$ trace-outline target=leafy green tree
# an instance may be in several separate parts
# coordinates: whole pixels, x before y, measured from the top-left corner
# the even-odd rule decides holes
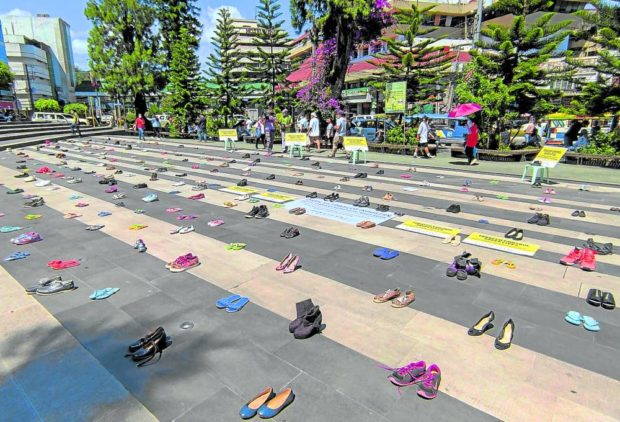
[[[244,91],[245,76],[238,71],[241,67],[241,54],[238,50],[238,36],[233,24],[229,9],[221,8],[218,13],[216,28],[212,38],[213,52],[208,56],[206,74],[207,80],[204,86],[206,90],[215,114],[224,117],[224,124],[228,126],[228,116],[234,113],[239,108]]]
[[[548,2],[536,0],[531,2],[523,2],[522,6],[513,12],[524,13],[515,16],[509,26],[491,24],[481,30],[481,39],[477,44],[478,50],[471,50],[478,71],[490,79],[501,78],[504,85],[508,87],[509,93],[515,97],[515,108],[520,113],[531,113],[535,115],[545,115],[556,107],[551,101],[560,94],[548,88],[550,79],[562,78],[562,70],[557,71],[545,70],[543,64],[553,57],[560,56],[556,49],[569,32],[566,28],[571,21],[551,23],[554,13],[545,13],[530,24],[526,23],[526,13],[536,10],[531,4],[539,4],[539,7],[547,6]],[[512,6],[518,2],[510,0],[499,0],[497,8]]]
[[[13,82],[14,78],[14,76],[7,65],[3,62],[0,62],[0,89],[8,89],[9,85]]]
[[[88,108],[85,104],[79,103],[71,103],[66,105],[65,105],[63,109],[63,112],[69,114],[73,113],[73,111],[76,111],[80,117],[86,117],[86,113],[88,112]]]
[[[194,120],[201,107],[201,101],[198,94],[199,88],[200,66],[197,54],[197,39],[188,28],[182,27],[172,44],[172,59],[169,65],[169,93],[164,99],[164,109],[173,115],[174,119],[170,129],[172,136],[177,136],[188,124]]]
[[[550,0],[501,0],[496,2],[492,5],[491,9],[502,14],[511,14],[523,16],[540,11],[548,11],[552,9],[555,2]]]
[[[286,32],[282,27],[284,20],[279,19],[282,15],[279,3],[275,0],[260,0],[257,17],[258,27],[258,32],[256,37],[253,41],[256,48],[255,53],[250,56],[252,63],[251,69],[253,78],[255,82],[262,83],[269,80],[269,93],[271,105],[276,107],[276,88],[279,84],[284,83],[289,65],[287,58],[290,49],[287,45],[288,37]]]
[[[34,106],[35,110],[42,112],[60,112],[61,110],[59,103],[56,100],[52,99],[41,98],[35,101]]]
[[[432,10],[434,6],[419,9],[414,3],[410,9],[400,9],[395,14],[395,18],[398,25],[396,31],[397,38],[386,37],[382,39],[387,43],[388,53],[376,56],[381,60],[380,65],[386,72],[379,77],[383,82],[403,80],[407,82],[407,101],[411,103],[427,99],[436,92],[436,85],[446,76],[442,73],[451,67],[451,56],[440,46],[433,45],[436,40],[429,38],[419,41],[419,37],[434,30],[434,28],[423,29],[420,27],[423,20],[423,15]],[[398,36],[403,36],[400,40]]]
[[[146,0],[88,0],[84,13],[93,25],[88,37],[89,63],[90,67],[103,82],[103,89],[115,98],[125,98],[128,94],[133,97],[136,111],[143,114],[146,110],[145,94],[153,89],[158,65],[157,57],[153,54],[157,41],[153,28],[157,10],[151,2]]]

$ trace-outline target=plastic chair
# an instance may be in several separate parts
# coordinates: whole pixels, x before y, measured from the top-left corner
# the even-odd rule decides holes
[[[527,164],[524,169],[522,176],[521,181],[525,181],[527,174],[530,169],[531,177],[531,185],[535,184],[540,172],[541,182],[545,179],[548,184],[549,180],[549,168],[541,165],[537,165]]]
[[[230,152],[235,150],[235,140],[231,138],[228,138],[224,140],[224,146],[226,151],[228,151],[230,147]]]
[[[294,157],[294,153],[296,150],[299,154],[299,158],[303,158],[303,152],[304,148],[302,145],[296,144],[295,145],[291,145],[289,150],[290,152],[290,158],[292,158]]]
[[[351,154],[352,164],[356,164],[360,159],[360,153],[364,153],[363,154],[364,165],[367,161],[367,152],[363,150],[353,150]]]

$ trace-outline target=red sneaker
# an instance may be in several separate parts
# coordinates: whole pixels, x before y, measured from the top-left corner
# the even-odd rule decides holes
[[[584,250],[579,248],[575,248],[565,256],[564,257],[560,259],[560,263],[564,265],[568,265],[571,266],[575,264],[580,262],[583,256]]]
[[[585,271],[595,271],[596,265],[595,259],[596,251],[588,248],[584,248],[582,257],[580,263],[580,268]]]

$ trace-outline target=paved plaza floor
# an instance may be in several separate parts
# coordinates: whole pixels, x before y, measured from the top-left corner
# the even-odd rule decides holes
[[[620,300],[620,256],[598,255],[596,272],[558,264],[562,257],[588,239],[620,245],[620,211],[620,187],[613,186],[613,173],[605,173],[606,184],[589,183],[590,191],[580,190],[579,167],[572,167],[571,176],[538,189],[497,168],[443,168],[400,162],[379,162],[379,169],[314,153],[309,161],[289,157],[256,155],[253,146],[228,153],[220,144],[186,141],[136,144],[135,138],[98,137],[65,141],[37,150],[36,146],[0,153],[0,214],[0,226],[21,226],[24,230],[0,235],[0,259],[20,250],[31,253],[26,259],[0,263],[0,421],[237,421],[240,407],[266,387],[294,389],[296,400],[272,420],[293,422],[354,421],[605,421],[617,420],[620,410],[620,313],[588,305],[584,299],[591,287],[611,292]],[[297,216],[269,201],[252,204],[222,190],[244,179],[259,192],[271,190],[298,200],[315,191],[321,199],[339,185],[340,204],[350,204],[362,194],[370,197],[370,211],[382,203],[397,213],[368,231],[355,226],[355,209]],[[459,230],[463,239],[473,233],[501,237],[513,227],[524,229],[524,242],[540,247],[532,257],[469,244],[445,245],[440,238],[401,229],[409,221]],[[386,367],[400,367],[418,360],[441,367],[442,376],[439,395],[431,401],[418,397],[416,385],[398,389],[388,381]],[[139,368],[124,356],[128,344],[161,324],[174,342],[156,363]],[[295,339],[287,327],[295,317],[295,304],[309,298],[321,309],[326,330],[306,340]],[[32,174],[40,165],[84,180],[77,185],[51,175],[36,175],[60,188],[39,187],[15,177],[19,150],[26,153]],[[59,274],[75,283],[77,290],[52,296],[28,296],[23,291],[42,277]],[[446,276],[446,267],[465,249],[483,262],[481,276],[461,280]],[[390,289],[415,290],[416,301],[401,309],[373,302],[373,296]],[[84,174],[85,169],[107,175],[123,170],[115,176],[126,207],[119,207],[96,176]],[[201,259],[201,265],[183,273],[170,273],[164,264],[190,251]],[[249,297],[250,303],[236,314],[215,308],[215,301],[232,293]],[[591,332],[563,320],[569,310],[598,319],[601,332]],[[511,348],[501,351],[493,346],[504,321],[511,318],[516,325]],[[494,328],[478,338],[467,335],[468,328],[491,309],[495,314]],[[3,193],[11,187],[44,197],[46,206],[24,209],[22,196]],[[289,275],[273,269],[290,252],[301,256],[301,267]],[[26,231],[37,231],[44,240],[19,247],[8,239]],[[190,200],[191,186],[201,179],[211,184],[202,200]],[[121,291],[102,301],[88,299],[93,290],[117,286]],[[551,218],[548,227],[526,223],[539,206]],[[46,265],[51,260],[80,260],[79,266],[55,272]],[[401,255],[389,261],[372,257],[377,246],[398,250]],[[268,205],[268,219],[245,219],[253,205]],[[165,209],[177,207],[197,219],[183,223]],[[170,235],[169,230],[181,224],[195,226],[193,233]],[[297,226],[301,235],[288,240],[279,235],[288,227]],[[248,244],[244,250],[232,251],[224,247],[234,241]],[[132,247],[139,237],[148,245],[146,254]],[[160,200],[147,204],[140,199],[151,192]],[[510,260],[517,268],[490,263],[496,259]],[[460,214],[445,212],[450,204],[460,204]],[[149,168],[165,168],[154,182]],[[246,168],[256,157],[262,160],[248,174]],[[84,230],[93,223],[106,225],[99,231]],[[83,214],[75,219],[62,218],[67,211]],[[206,223],[219,218],[226,223],[214,228]],[[570,216],[574,210],[585,210],[586,218]],[[148,226],[140,231],[127,229],[135,223]],[[550,205],[537,202],[543,195],[552,198]],[[29,213],[42,215],[33,221],[22,218]],[[391,202],[380,199],[389,191],[395,196]],[[67,166],[61,166],[57,153],[64,153]],[[179,328],[187,320],[194,324],[190,330]],[[147,189],[132,189],[137,183],[148,183]],[[238,202],[234,208],[223,206],[226,201]],[[375,187],[372,192],[361,191],[366,184]],[[363,171],[368,178],[352,178]],[[556,194],[542,193],[551,186]],[[472,181],[464,193],[464,180]],[[90,204],[76,209],[78,201]]]

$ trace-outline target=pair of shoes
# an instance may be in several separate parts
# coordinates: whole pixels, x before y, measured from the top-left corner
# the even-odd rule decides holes
[[[372,302],[379,303],[385,303],[391,301],[393,307],[398,308],[402,308],[407,306],[415,301],[415,293],[413,290],[405,292],[405,296],[401,296],[401,292],[399,288],[394,289],[389,289],[384,293],[375,295]]]
[[[266,389],[253,398],[245,405],[241,409],[239,414],[242,419],[250,419],[258,414],[261,418],[266,419],[272,418],[279,414],[281,411],[294,401],[295,395],[291,388],[286,388],[276,395],[273,391],[273,387],[267,387]]]
[[[461,211],[460,205],[456,204],[451,204],[446,210],[447,212],[454,213],[460,213]]]
[[[289,332],[294,334],[295,339],[306,339],[317,333],[321,333],[325,328],[325,324],[322,324],[322,314],[320,308],[312,303],[312,299],[308,299],[297,303],[296,306],[297,317],[289,325]]]
[[[608,243],[604,244],[595,242],[592,238],[589,238],[583,245],[583,246],[593,250],[598,254],[601,255],[609,255],[613,254],[613,245],[612,243]]]
[[[243,187],[247,186],[248,182],[247,184],[247,179],[243,179],[237,183],[237,186],[242,187]]]
[[[574,217],[579,217],[583,218],[586,217],[586,214],[584,210],[575,210],[571,215]]]
[[[299,229],[295,227],[290,227],[288,228],[282,232],[280,236],[289,239],[291,239],[295,237],[300,235]]]
[[[376,207],[376,211],[383,212],[388,212],[390,210],[389,206],[385,205],[379,205]]]
[[[353,177],[356,178],[367,178],[367,173],[358,173]]]
[[[159,200],[157,195],[154,193],[150,193],[141,199],[145,202],[155,202]]]
[[[441,371],[437,364],[432,364],[427,369],[425,361],[412,362],[407,365],[400,368],[391,368],[380,365],[384,369],[392,371],[392,374],[388,376],[388,380],[400,388],[401,387],[417,384],[418,388],[417,394],[421,397],[427,399],[433,399],[437,396],[439,387],[441,380]]]
[[[303,181],[301,180],[297,180],[295,183],[295,185],[303,186],[301,185],[303,185]]]
[[[494,259],[491,263],[494,265],[499,266],[503,264],[507,264],[505,265],[510,269],[517,269],[516,264],[515,264],[511,261],[506,260],[498,258],[499,259]]]
[[[598,289],[590,289],[587,298],[587,303],[593,306],[600,306],[605,309],[612,310],[615,308],[615,300],[613,294],[609,292],[602,292]]]
[[[142,239],[138,239],[134,245],[134,249],[137,249],[138,251],[138,252],[142,253],[146,252],[147,248],[143,240]]]
[[[453,246],[459,246],[461,243],[461,236],[457,235],[452,235],[454,236],[449,236],[445,238],[442,242],[444,244],[450,244]]]
[[[121,289],[119,288],[105,288],[103,289],[96,290],[88,297],[92,300],[103,300],[108,298],[116,293]]]
[[[195,229],[193,225],[189,225],[191,226],[179,226],[172,230],[170,232],[171,235],[176,234],[186,234],[194,231]]]
[[[36,198],[32,200],[25,203],[24,202],[24,207],[28,207],[29,208],[43,206],[45,203],[44,199],[41,197],[36,197]]]
[[[522,229],[513,228],[507,232],[504,237],[510,239],[517,240],[515,241],[520,241],[524,238],[524,233]]]
[[[290,214],[301,215],[306,213],[306,209],[305,208],[297,207],[290,210],[289,211]]]
[[[216,307],[219,309],[226,309],[227,312],[231,313],[235,313],[241,310],[249,302],[249,298],[245,297],[235,294],[228,297],[219,299],[216,303]]]
[[[218,219],[214,220],[212,220],[207,223],[209,227],[216,227],[220,225],[224,224],[224,220]]]
[[[113,197],[114,200],[118,200],[127,198],[127,195],[123,193],[116,193]]]
[[[229,243],[231,244],[227,244],[225,247],[226,250],[231,250],[238,251],[243,249],[248,245],[244,243]]]
[[[529,225],[530,224],[536,224],[540,226],[545,226],[550,224],[550,217],[548,214],[536,213],[533,217],[528,220]]]
[[[587,247],[583,248],[579,248],[575,247],[567,255],[560,259],[560,263],[564,265],[570,266],[578,264],[582,270],[587,271],[594,271],[596,267],[596,261],[595,257],[597,252]]]
[[[261,219],[265,218],[269,216],[269,212],[267,206],[265,205],[262,205],[258,206],[254,206],[249,213],[245,215],[245,218],[252,218]]]
[[[386,201],[390,201],[395,199],[392,193],[389,192],[385,194],[382,199]]]
[[[368,196],[361,196],[361,197],[354,201],[353,206],[362,207],[367,207],[370,205],[370,201]]]
[[[462,281],[466,280],[468,276],[475,276],[480,277],[480,273],[482,265],[482,262],[476,258],[470,258],[471,254],[467,252],[464,252],[460,255],[455,257],[453,262],[447,269],[445,274],[449,277],[455,277],[459,280]]]
[[[140,367],[151,361],[158,355],[160,360],[163,350],[164,350],[172,345],[172,341],[170,336],[166,335],[164,328],[160,326],[154,331],[146,335],[142,338],[134,342],[128,346],[128,352],[124,357],[129,357]]]
[[[271,174],[265,178],[267,179],[265,180],[275,180],[276,177],[275,174]]]
[[[33,293],[40,295],[50,295],[67,292],[77,289],[72,280],[62,281],[60,277],[55,280],[53,279],[37,287]]]
[[[90,225],[85,228],[86,230],[91,231],[97,231],[105,227],[105,225],[100,225],[100,224],[98,225]]]
[[[350,181],[350,178],[348,176],[345,176],[340,179],[338,180],[342,182],[346,182]]]
[[[200,193],[188,197],[188,199],[194,200],[198,200],[206,198],[204,197],[206,196],[202,193]]]
[[[362,188],[363,191],[371,192],[373,191],[373,187],[371,185],[367,185]]]
[[[286,256],[285,256],[275,268],[276,271],[283,271],[284,274],[293,273],[299,266],[300,260],[300,256],[290,253]]]
[[[307,195],[306,194],[306,198],[310,198],[313,199],[318,197],[318,196],[317,192],[313,192],[311,193]]]
[[[366,220],[367,221],[362,221],[357,223],[356,226],[363,229],[369,229],[375,227],[376,225],[374,222]]]
[[[338,200],[339,198],[339,194],[337,193],[333,193],[328,195],[323,198],[326,202],[327,201],[333,202]]]
[[[505,350],[510,347],[514,335],[515,325],[512,319],[508,319],[503,325],[495,341],[495,347],[499,350]],[[493,311],[490,311],[489,313],[481,317],[476,324],[473,325],[468,331],[468,335],[473,336],[480,336],[493,327],[492,321],[494,320],[495,316]]]
[[[133,186],[134,189],[139,189],[146,188],[149,186],[145,183],[140,183]]]
[[[58,281],[62,281],[62,277],[60,275],[56,275],[58,276],[47,277],[40,279],[35,286],[25,288],[25,292],[28,294],[35,294],[37,290],[38,289],[44,286],[46,286],[54,282]]]
[[[585,329],[589,331],[596,332],[600,331],[599,322],[593,318],[589,316],[583,316],[579,313],[575,311],[568,311],[564,319],[571,324],[578,326],[580,326],[582,322]]]
[[[200,265],[199,257],[193,255],[192,253],[188,253],[188,254],[180,256],[173,261],[166,264],[165,267],[172,272],[176,273],[185,271]]]

